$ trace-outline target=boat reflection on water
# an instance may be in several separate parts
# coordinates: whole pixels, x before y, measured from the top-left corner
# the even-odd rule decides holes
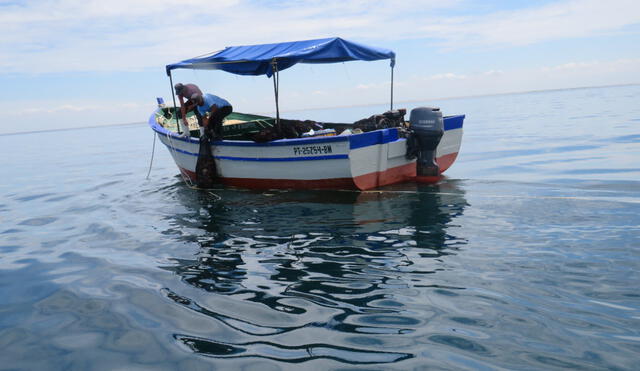
[[[200,248],[195,259],[173,259],[173,264],[162,268],[175,272],[185,283],[199,289],[184,294],[165,288],[166,295],[177,303],[217,321],[234,336],[213,334],[206,336],[179,333],[173,335],[180,343],[196,353],[217,358],[260,357],[285,362],[302,362],[323,357],[351,364],[366,364],[395,362],[414,357],[392,336],[413,333],[423,322],[405,299],[428,287],[436,287],[432,277],[442,268],[444,256],[456,253],[467,241],[456,236],[453,221],[467,206],[463,190],[453,181],[446,181],[433,186],[401,185],[368,192],[314,191],[278,191],[261,193],[229,189],[211,192],[175,192],[188,212],[176,216],[172,224],[192,233],[179,234],[178,239],[196,241]]]

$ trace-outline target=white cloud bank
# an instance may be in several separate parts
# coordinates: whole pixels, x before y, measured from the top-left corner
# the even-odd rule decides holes
[[[614,61],[593,61],[573,62],[560,65],[502,71],[487,71],[464,75],[449,73],[420,76],[412,76],[395,82],[396,106],[413,107],[412,103],[399,103],[406,101],[417,101],[426,102],[443,98],[514,92],[521,91],[521,86],[528,86],[532,90],[558,89],[568,87],[567,82],[579,79],[591,81],[593,85],[622,84],[628,83],[627,76],[632,76],[640,82],[640,59],[622,59]],[[150,102],[136,103],[120,101],[105,102],[87,100],[70,104],[63,101],[41,101],[31,102],[28,108],[17,109],[7,102],[0,102],[0,110],[6,113],[7,122],[31,123],[30,125],[14,127],[0,127],[0,133],[39,130],[55,127],[66,127],[134,122],[139,122],[149,116],[154,104]],[[282,90],[281,95],[281,110],[292,117],[297,117],[293,111],[302,108],[319,108],[382,103],[387,104],[389,82],[367,84],[354,82],[352,88],[340,92],[323,90],[304,92],[293,90]],[[266,113],[273,111],[273,97],[265,96],[263,100],[252,100],[248,102],[237,102],[242,110]],[[48,118],[48,122],[42,122],[43,114]],[[322,100],[309,99],[322,95]]]
[[[417,97],[424,98],[437,98],[497,94],[523,91],[523,87],[530,91],[537,90],[560,89],[571,87],[578,87],[612,85],[621,85],[640,82],[640,59],[620,59],[611,61],[592,61],[572,62],[559,65],[528,68],[519,68],[502,71],[488,71],[465,75],[444,74],[416,77],[407,83],[406,87],[397,93],[398,99],[413,100]]]
[[[14,74],[36,78],[51,73],[159,70],[166,64],[232,45],[339,36],[381,46],[389,46],[403,40],[419,40],[403,43],[405,49],[423,43],[462,55],[469,48],[475,51],[489,49],[513,53],[509,48],[560,40],[627,35],[640,29],[640,0],[564,0],[507,11],[487,11],[483,3],[466,0],[381,0],[377,1],[359,0],[260,1],[238,0],[30,0],[10,1],[0,0],[0,72],[6,76]],[[456,68],[446,65],[425,75],[403,68],[397,68],[394,93],[396,101],[415,100],[571,87],[634,83],[640,82],[640,61],[636,52],[613,56],[602,54],[577,57],[572,61],[564,56],[556,66],[549,59],[532,68],[525,56],[507,65],[478,67],[470,60]],[[24,130],[38,130],[48,128],[143,121],[153,107],[153,97],[167,93],[139,83],[140,100],[127,102],[118,96],[107,102],[91,96],[69,96],[67,100],[38,96],[39,101],[0,101],[0,109],[8,113],[11,122],[31,123]],[[345,79],[339,89],[308,83],[295,84],[293,73],[284,78],[280,101],[282,110],[385,102],[388,96],[387,70],[370,78]],[[269,81],[252,84],[249,78],[248,90],[227,91],[237,109],[254,112],[269,112],[274,109]],[[109,88],[124,87],[127,81],[115,81]],[[18,129],[4,125],[0,132],[12,132]],[[29,110],[20,107],[43,107]],[[477,9],[468,11],[470,5]]]
[[[28,0],[17,2],[0,2],[0,68],[6,73],[36,73],[83,71],[119,71],[153,68],[192,56],[203,54],[230,44],[257,43],[343,35],[363,40],[431,39],[443,48],[452,49],[467,47],[502,47],[577,37],[586,37],[621,32],[628,26],[640,23],[640,2],[635,0],[583,0],[561,1],[548,5],[494,13],[452,17],[443,16],[449,9],[460,10],[465,2],[434,0],[383,1],[345,0],[260,2],[241,0],[114,0],[110,1],[94,0]]]
[[[640,2],[636,0],[574,0],[570,1],[561,1],[543,6],[509,11],[502,11],[482,16],[454,17],[418,28],[423,34],[442,39],[440,45],[450,48],[471,47],[516,46],[570,38],[584,38],[621,32],[625,27],[640,23]]]
[[[502,71],[491,70],[465,74],[447,73],[408,76],[394,81],[394,96],[396,102],[409,101],[424,101],[449,98],[528,91],[611,85],[621,85],[640,82],[640,58],[634,59],[579,61],[557,65],[552,65],[529,68],[516,68]],[[333,93],[321,102],[316,103],[305,100],[304,96],[293,94],[285,89],[281,91],[281,107],[288,109],[299,107],[327,107],[360,104],[386,103],[388,97],[389,81],[378,83],[355,83],[351,89]],[[268,105],[261,109],[268,111],[272,108]],[[580,80],[582,84],[575,83]]]

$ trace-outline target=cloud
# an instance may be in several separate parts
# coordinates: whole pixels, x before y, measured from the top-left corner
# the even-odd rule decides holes
[[[432,75],[426,77],[425,80],[462,80],[467,78],[467,76],[448,72],[449,73],[444,73]]]
[[[464,79],[455,78],[456,74],[451,73],[423,76],[414,76],[408,81],[404,81],[406,87],[397,90],[398,100],[413,100],[493,94],[539,90],[555,89],[635,83],[640,83],[640,58],[634,59],[621,59],[610,61],[595,60],[587,61],[578,61],[557,65],[523,68],[518,68],[502,71],[481,71],[465,75]]]
[[[499,76],[504,74],[504,71],[500,70],[491,70],[483,72],[483,75],[490,76]]]
[[[450,48],[493,46],[516,46],[563,39],[599,36],[619,32],[625,27],[640,24],[640,3],[636,0],[572,0],[553,3],[539,7],[533,7],[508,11],[502,11],[482,16],[451,17],[438,22],[420,27],[421,31],[440,39],[440,45]]]
[[[408,1],[392,6],[395,2],[387,0],[370,4],[362,0],[340,1],[310,1],[302,3],[295,1],[268,3],[234,0],[215,1],[193,0],[132,1],[114,0],[107,2],[99,0],[43,0],[3,6],[0,15],[0,56],[0,68],[7,72],[44,73],[48,72],[133,70],[157,66],[220,49],[229,44],[242,44],[314,38],[348,34],[354,37],[367,37],[367,31],[376,30],[378,35],[392,29],[391,20],[401,12],[418,3],[426,9],[447,7],[454,2],[446,2],[443,6],[437,1]]]
[[[326,0],[265,2],[244,0],[113,0],[108,2],[99,0],[29,0],[19,3],[4,3],[0,5],[0,67],[5,73],[38,73],[92,71],[126,71],[153,68],[193,56],[204,54],[231,44],[245,44],[313,38],[340,35],[362,41],[374,41],[374,45],[381,40],[424,39],[446,48],[522,45],[565,38],[584,37],[623,31],[624,27],[640,23],[640,2],[633,0],[609,0],[562,1],[548,5],[482,14],[465,14],[467,3],[462,1],[410,0],[404,1]]]
[[[97,109],[100,107],[97,105],[85,106],[81,106],[66,104],[58,106],[50,107],[31,107],[20,110],[15,111],[14,114],[20,115],[39,114],[47,114],[63,112],[73,112],[92,111]]]
[[[445,98],[541,90],[635,83],[640,83],[640,59],[620,59],[612,61],[593,60],[579,61],[563,64],[532,67],[517,67],[506,70],[483,70],[462,74],[451,72],[426,75],[412,75],[394,81],[394,99],[396,107],[412,106],[401,102],[424,102]],[[285,111],[303,108],[314,108],[372,104],[373,103],[386,104],[389,99],[389,81],[368,83],[354,83],[341,89],[333,91],[321,101],[309,100],[309,94],[293,94],[286,89],[281,92],[281,111]],[[265,112],[271,110],[271,102],[262,107]]]
[[[394,82],[394,93],[395,107],[410,107],[416,105],[402,102],[427,102],[441,98],[516,92],[527,90],[537,90],[634,83],[640,83],[640,58],[627,58],[610,61],[602,60],[577,60],[569,63],[525,68],[519,67],[498,71],[490,70],[465,73],[463,80],[457,73],[449,72],[421,76],[412,74],[403,79],[399,78]],[[146,119],[155,106],[155,101],[144,98],[139,101],[107,100],[88,97],[82,97],[71,103],[60,99],[31,100],[26,104],[17,105],[10,101],[0,101],[0,110],[7,113],[9,122],[29,123],[18,128],[11,125],[0,126],[0,133],[18,130],[37,130],[64,127],[136,122]],[[352,78],[342,89],[326,91],[326,95],[315,95],[322,90],[294,89],[282,88],[280,100],[280,109],[286,117],[301,118],[294,110],[351,105],[387,104],[389,97],[389,81],[368,84],[356,82],[360,78]],[[274,109],[273,99],[269,85],[265,84],[265,93],[255,96],[241,95],[232,103],[241,112],[251,112],[271,114]],[[357,119],[357,116],[343,119]]]
[[[358,90],[362,90],[379,89],[384,86],[390,84],[386,82],[382,82],[380,83],[363,83],[357,84],[355,88]]]
[[[7,109],[8,115],[20,117],[24,115],[54,114],[63,113],[101,112],[108,112],[120,109],[125,110],[150,109],[148,104],[133,103],[129,102],[125,103],[119,102],[112,102],[108,104],[94,102],[96,103],[65,104],[63,103],[49,101],[39,102],[34,106],[27,107],[20,109]]]
[[[138,122],[144,121],[156,105],[152,102],[133,102],[94,100],[78,101],[71,103],[53,99],[30,100],[27,104],[17,106],[10,102],[0,101],[0,110],[6,112],[7,122],[16,124],[0,126],[0,134],[53,129],[58,128],[66,128]]]
[[[542,71],[548,72],[555,71],[564,71],[582,69],[591,67],[595,66],[599,64],[599,62],[571,62],[563,64],[549,67],[542,67]]]

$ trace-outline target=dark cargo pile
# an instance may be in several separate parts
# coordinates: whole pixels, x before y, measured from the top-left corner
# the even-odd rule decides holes
[[[261,143],[279,139],[287,139],[298,138],[311,130],[334,129],[339,136],[344,130],[348,129],[352,130],[359,129],[364,132],[387,128],[399,127],[403,127],[405,123],[404,117],[406,113],[406,109],[399,109],[385,112],[382,114],[373,115],[367,118],[359,120],[351,124],[347,123],[328,123],[309,120],[302,120],[280,119],[280,129],[275,125],[271,127],[264,128],[252,136],[253,141]]]
[[[317,131],[325,129],[334,129],[337,136],[348,129],[355,134],[361,132],[367,132],[386,128],[405,127],[405,119],[406,109],[397,109],[378,114],[350,123],[331,123],[308,120],[280,119],[280,129],[276,124],[275,118],[264,116],[234,112],[227,116],[226,120],[236,120],[240,122],[222,126],[223,139],[230,140],[248,140],[260,143],[268,142],[273,140],[299,138],[312,130]],[[173,107],[168,107],[161,110],[159,115],[164,117],[162,125],[170,130],[177,131],[176,120]],[[199,130],[191,128],[190,135],[196,138],[200,136]],[[176,118],[180,119],[182,114],[178,111]],[[187,117],[194,116],[190,112]]]

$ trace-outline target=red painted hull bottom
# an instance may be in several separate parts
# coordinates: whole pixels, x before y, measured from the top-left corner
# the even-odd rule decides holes
[[[352,189],[367,190],[388,185],[405,182],[416,181],[422,183],[435,183],[441,179],[441,176],[431,177],[420,177],[416,176],[416,167],[415,163],[409,163],[404,165],[388,169],[382,172],[375,172],[351,178],[341,178],[306,180],[279,179],[239,178],[221,178],[220,182],[225,185],[250,189]],[[441,173],[448,169],[453,163],[457,157],[457,153],[446,155],[436,159]],[[182,174],[193,182],[196,182],[196,173],[183,168],[179,168]]]

